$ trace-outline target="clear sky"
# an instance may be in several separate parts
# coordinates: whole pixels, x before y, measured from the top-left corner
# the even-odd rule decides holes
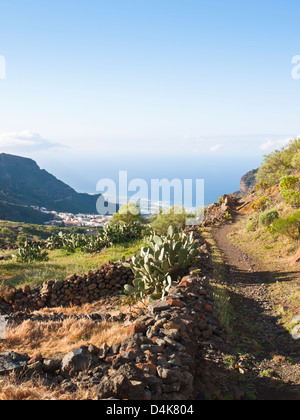
[[[300,81],[292,78],[292,58],[300,53],[299,19],[300,13],[300,0],[253,0],[249,2],[233,0],[43,0],[0,0],[0,54],[6,60],[6,80],[0,80],[0,151],[32,157],[42,166],[82,190],[90,188],[98,179],[117,167],[112,160],[114,155],[119,155],[133,169],[134,165],[132,155],[150,165],[155,173],[159,173],[164,162],[174,177],[178,165],[178,157],[185,156],[180,171],[184,177],[184,166],[190,172],[189,157],[193,157],[193,172],[197,174],[197,162],[199,162],[199,177],[212,176],[211,171],[215,164],[231,177],[242,174],[260,162],[264,154],[285,143],[287,138],[300,135]]]

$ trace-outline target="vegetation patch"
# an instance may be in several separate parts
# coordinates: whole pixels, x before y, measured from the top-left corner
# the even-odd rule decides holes
[[[264,226],[269,226],[273,223],[279,218],[279,214],[277,210],[271,210],[269,211],[264,213],[260,215],[259,220],[260,223]]]
[[[293,214],[289,216],[284,218],[280,218],[273,223],[272,226],[271,231],[274,233],[285,236],[293,240],[298,241],[299,241],[300,237],[300,211],[298,211]]]
[[[49,280],[63,280],[71,273],[82,273],[97,269],[104,264],[108,262],[116,262],[121,260],[123,256],[128,260],[145,245],[143,240],[137,240],[116,245],[110,248],[106,248],[96,254],[88,254],[79,251],[73,254],[69,254],[63,250],[58,250],[48,251],[49,255],[49,261],[20,262],[12,260],[7,260],[0,261],[0,275],[1,279],[0,284],[13,286],[17,288],[25,285],[36,286],[40,285]]]
[[[258,183],[265,183],[271,186],[278,184],[283,177],[287,177],[293,175],[297,175],[300,168],[299,165],[300,157],[300,138],[298,138],[293,140],[287,145],[281,149],[274,152],[265,156],[263,164],[259,169],[257,176]]]
[[[129,285],[125,286],[125,292],[135,299],[141,298],[144,302],[146,297],[150,297],[150,301],[152,301],[163,298],[168,292],[172,285],[172,281],[177,279],[181,272],[192,263],[198,252],[198,243],[194,242],[193,237],[193,233],[189,236],[184,233],[175,233],[174,228],[170,225],[167,235],[158,236],[153,234],[148,241],[147,247],[141,249],[141,251],[133,257],[130,267],[135,275],[133,286]]]

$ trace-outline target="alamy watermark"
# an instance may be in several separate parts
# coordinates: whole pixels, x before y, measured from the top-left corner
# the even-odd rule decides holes
[[[97,191],[102,193],[97,202],[97,210],[99,214],[111,214],[116,213],[118,203],[120,203],[122,197],[122,204],[134,203],[141,207],[141,202],[147,203],[143,207],[143,212],[150,214],[154,203],[156,203],[157,209],[166,214],[170,213],[173,206],[175,214],[182,214],[188,210],[188,216],[186,222],[187,225],[198,225],[203,221],[204,213],[204,179],[175,179],[171,180],[165,179],[152,179],[148,183],[145,179],[135,178],[128,182],[128,175],[127,171],[119,171],[118,183],[111,179],[100,179],[97,185]],[[130,205],[128,210],[130,212]]]
[[[7,322],[5,317],[0,315],[0,340],[4,340],[6,337],[6,332]]]
[[[292,332],[292,336],[294,340],[299,340],[300,338],[300,316],[295,316],[291,322],[293,325],[298,324],[293,328]]]
[[[6,60],[4,56],[0,55],[0,80],[5,80],[6,78]]]
[[[292,64],[294,64],[295,65],[292,70],[292,78],[295,80],[299,80],[300,78],[300,55],[295,55],[292,59]]]

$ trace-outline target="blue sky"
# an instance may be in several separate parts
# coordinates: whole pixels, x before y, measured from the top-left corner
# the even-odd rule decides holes
[[[243,173],[260,163],[263,155],[284,144],[287,138],[300,135],[300,81],[292,78],[292,58],[300,53],[300,41],[298,20],[300,13],[300,0],[269,0],[246,2],[231,0],[148,0],[84,0],[43,1],[33,0],[0,0],[0,54],[6,59],[6,80],[0,80],[0,151],[32,157],[42,166],[80,190],[91,190],[99,178],[118,170],[112,159],[121,163],[120,170],[129,169],[143,177],[143,168],[147,167],[147,175],[162,173],[163,164],[168,168],[170,176],[176,176],[179,158],[183,156],[181,176],[191,172],[191,156],[193,161],[192,171],[200,177],[211,177],[211,184],[221,188],[234,188]],[[221,169],[228,174],[220,183],[215,175]],[[138,172],[137,161],[144,162]],[[212,172],[214,166],[218,166],[218,171]]]

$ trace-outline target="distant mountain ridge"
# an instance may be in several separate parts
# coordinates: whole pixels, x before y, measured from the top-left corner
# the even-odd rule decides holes
[[[45,170],[40,169],[34,160],[13,155],[2,153],[0,156],[0,201],[23,206],[33,206],[44,207],[51,211],[92,214],[97,214],[96,206],[97,200],[102,195],[91,195],[77,192],[69,186],[56,178]]]

